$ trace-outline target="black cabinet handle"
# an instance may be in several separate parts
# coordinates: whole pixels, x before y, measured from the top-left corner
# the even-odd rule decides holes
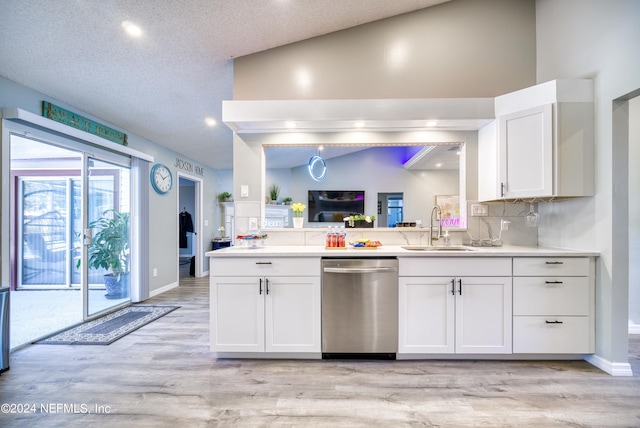
[[[268,296],[269,292],[269,280],[267,279],[265,280],[266,286],[266,293]]]
[[[556,320],[552,321],[545,320],[545,323],[548,324],[563,324],[563,322],[561,321]]]
[[[262,293],[262,278],[260,278],[259,283],[259,295],[263,294]]]
[[[500,184],[501,188],[500,193],[501,191],[501,197],[504,197],[504,193],[505,187],[504,182],[501,182]]]
[[[561,261],[546,261],[545,263],[549,265],[560,265],[564,263]]]
[[[451,291],[452,295],[456,296],[455,295],[455,279],[452,279],[451,282]]]
[[[459,295],[462,295],[462,280],[460,279],[458,280],[459,286]]]
[[[270,265],[273,263],[271,262],[255,262],[256,265]]]
[[[563,281],[545,281],[546,284],[563,284]]]

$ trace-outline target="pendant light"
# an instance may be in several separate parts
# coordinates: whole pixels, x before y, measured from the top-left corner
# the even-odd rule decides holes
[[[312,156],[309,160],[308,167],[309,174],[312,179],[316,181],[321,181],[325,178],[327,170],[326,163],[324,159],[320,155],[318,150],[316,150],[316,154]]]

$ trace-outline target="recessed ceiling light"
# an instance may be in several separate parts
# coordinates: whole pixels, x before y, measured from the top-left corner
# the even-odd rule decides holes
[[[122,21],[122,26],[129,35],[136,37],[138,37],[142,35],[142,31],[140,27],[129,21]]]
[[[442,167],[442,163],[437,163],[434,165],[438,168]]]
[[[427,127],[433,127],[437,126],[438,122],[439,121],[431,120],[429,121],[427,121],[426,124]]]
[[[354,125],[357,128],[363,128],[365,125],[365,123],[361,121],[357,121],[359,122],[355,122]]]
[[[205,122],[207,126],[212,127],[216,126],[217,122],[214,118],[211,118],[209,117],[205,119]]]
[[[285,125],[288,129],[293,129],[297,128],[297,124],[295,122],[291,121],[287,121]]]

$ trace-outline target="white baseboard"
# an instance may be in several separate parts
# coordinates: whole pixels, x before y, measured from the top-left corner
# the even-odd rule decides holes
[[[585,361],[586,361],[598,368],[613,376],[633,376],[633,372],[629,363],[614,363],[610,361],[604,359],[594,354],[585,357]]]
[[[178,282],[174,282],[158,289],[152,290],[150,291],[149,296],[149,297],[153,297],[178,287],[179,283]]]
[[[632,324],[630,321],[629,326],[628,334],[640,334],[640,324]]]

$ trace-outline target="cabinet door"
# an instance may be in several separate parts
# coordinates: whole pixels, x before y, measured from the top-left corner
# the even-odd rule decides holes
[[[512,353],[512,279],[508,277],[462,277],[456,279],[456,353],[470,354],[475,353],[491,354],[496,353]]]
[[[321,352],[321,294],[320,277],[266,277],[265,282],[265,303],[266,307],[265,328],[266,343],[265,348],[267,352]]]
[[[399,336],[398,353],[454,353],[454,347],[455,297],[452,292],[454,284],[452,277],[399,277]]]
[[[215,352],[264,352],[264,285],[261,293],[260,286],[260,278],[254,277],[212,277],[210,285],[210,314],[211,331],[210,336],[210,349]]]
[[[504,198],[539,197],[553,196],[553,133],[552,104],[542,106],[499,117],[500,183],[499,195]]]

